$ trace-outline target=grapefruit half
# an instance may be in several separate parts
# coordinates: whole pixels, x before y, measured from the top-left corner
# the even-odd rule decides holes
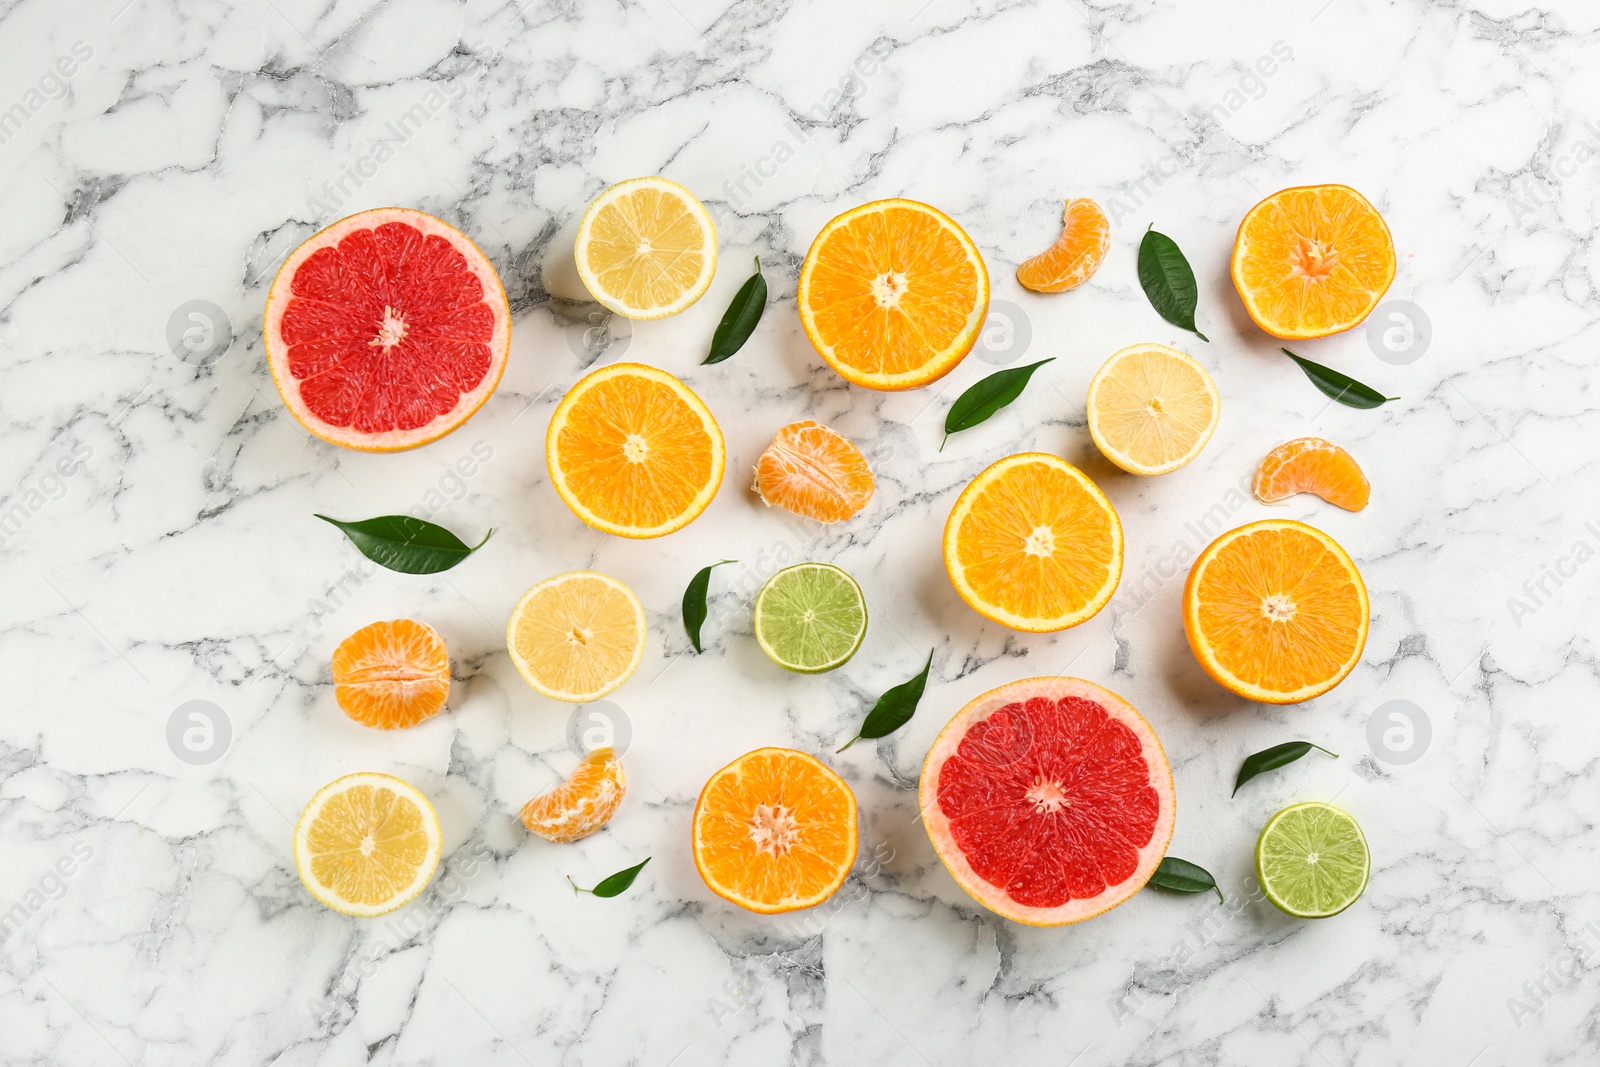
[[[986,693],[967,704],[940,732],[925,761],[919,791],[923,821],[937,853],[956,881],[982,905],[1007,918],[1037,927],[1071,924],[1099,915],[1128,899],[1146,884],[1166,852],[1174,828],[1175,794],[1169,763],[1155,732],[1137,710],[1111,691],[1078,678],[1025,678]]]
[[[382,207],[347,217],[309,237],[283,262],[270,289],[264,315],[264,340],[270,370],[287,409],[310,433],[333,444],[362,451],[397,451],[424,445],[452,431],[474,414],[494,391],[504,371],[510,344],[510,312],[504,290],[492,264],[469,238],[448,224],[421,211]]]

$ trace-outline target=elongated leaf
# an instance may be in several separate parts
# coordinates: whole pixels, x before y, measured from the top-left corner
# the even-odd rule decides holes
[[[1188,893],[1201,893],[1212,890],[1216,891],[1220,901],[1225,901],[1223,894],[1210,873],[1193,863],[1171,856],[1166,856],[1151,877],[1149,884],[1174,891]]]
[[[449,530],[427,521],[404,515],[390,515],[346,523],[317,513],[314,515],[340,529],[363,555],[385,568],[402,573],[431,574],[451,569],[483,545],[492,533],[492,528],[477,545],[469,546]]]
[[[745,344],[763,315],[768,295],[767,285],[761,272],[759,257],[755,257],[756,271],[738,290],[714,333],[709,353],[703,364],[720,363],[733,355]]]
[[[715,567],[734,562],[733,560],[723,560],[718,563],[707,566],[698,571],[687,586],[682,599],[682,613],[685,629],[697,654],[702,652],[700,631],[707,616],[707,596],[711,572]]]
[[[952,406],[945,421],[945,441],[941,441],[941,451],[950,434],[981,424],[1001,409],[1015,401],[1022,393],[1035,371],[1044,364],[1053,361],[1052,357],[1026,366],[1002,370],[986,377],[965,390]]]
[[[1198,292],[1194,274],[1186,258],[1176,243],[1169,237],[1156,231],[1151,227],[1144,235],[1138,253],[1137,269],[1142,288],[1155,309],[1167,322],[1194,333],[1204,341],[1210,341],[1195,325]]]
[[[888,735],[901,727],[912,718],[924,692],[930,669],[933,650],[931,649],[924,667],[918,675],[889,689],[882,694],[866,717],[857,735],[837,751],[842,752],[861,739],[877,739]]]
[[[587,892],[597,897],[608,898],[618,896],[631,886],[640,872],[652,857],[648,857],[645,861],[604,878],[591,889],[585,889],[576,885],[568,875],[568,880],[576,892]]]
[[[1237,775],[1232,795],[1236,795],[1240,786],[1258,775],[1284,766],[1300,759],[1314,748],[1338,759],[1337,754],[1308,741],[1293,741],[1276,745],[1248,756],[1242,763]]]
[[[1283,347],[1283,352],[1296,362],[1316,387],[1332,399],[1348,406],[1360,409],[1370,409],[1399,398],[1386,396],[1370,387],[1338,371],[1297,355]]]

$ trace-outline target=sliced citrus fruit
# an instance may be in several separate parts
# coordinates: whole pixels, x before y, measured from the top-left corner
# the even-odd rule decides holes
[[[1107,604],[1120,579],[1123,562],[1123,536],[1120,520],[1110,501],[1086,475],[1065,460],[1043,453],[1025,453],[1003,458],[985,469],[965,488],[953,507],[945,527],[943,545],[946,568],[958,594],[982,616],[1016,629],[1034,632],[1058,631],[1086,621]]]
[[[989,291],[988,273],[978,249],[959,225],[940,211],[913,200],[891,199],[872,202],[847,211],[827,223],[812,244],[801,267],[797,297],[803,329],[821,357],[847,381],[873,389],[900,390],[928,384],[952,370],[972,348],[987,314]]]
[[[1036,926],[1063,925],[1094,917],[1127,900],[1146,884],[1165,854],[1174,828],[1175,794],[1169,762],[1153,729],[1137,710],[1111,691],[1078,678],[1057,677],[1024,679],[983,694],[963,707],[940,732],[925,760],[918,792],[925,826],[938,855],[957,882],[980,903],[1006,918]]]
[[[1328,535],[1303,523],[1286,520],[1263,520],[1228,531],[1211,543],[1193,563],[1184,591],[1184,626],[1192,651],[1203,668],[1218,684],[1247,699],[1274,704],[1297,703],[1325,693],[1345,678],[1360,660],[1369,628],[1369,602],[1365,584],[1349,555]]]
[[[1323,337],[1353,328],[1368,316],[1392,283],[1397,265],[1392,237],[1382,216],[1364,196],[1345,185],[1331,184],[1284,189],[1262,200],[1247,213],[1238,230],[1231,260],[1231,276],[1249,315],[1263,330],[1283,340]]]
[[[429,800],[411,784],[387,774],[363,772],[343,776],[319,790],[303,810],[295,830],[294,850],[298,875],[311,894],[326,906],[350,915],[369,917],[391,912],[417,897],[427,885],[439,864],[442,838],[438,818]]]
[[[628,587],[610,576],[589,571],[577,571],[556,575],[531,587],[514,608],[507,626],[507,643],[512,661],[530,686],[552,698],[577,704],[597,699],[619,688],[634,672],[643,658],[646,632],[645,616],[640,602]]]
[[[821,673],[839,667],[853,656],[865,636],[868,614],[860,587],[848,573],[831,564],[803,563],[780,570],[767,581],[757,596],[753,612],[755,636],[763,649],[776,664],[798,673]]]
[[[466,235],[431,215],[403,208],[381,208],[354,214],[314,234],[287,257],[272,283],[265,306],[263,336],[270,372],[288,410],[310,433],[333,444],[364,451],[394,451],[420,446],[449,433],[473,415],[496,389],[505,367],[510,345],[510,313],[503,287],[491,263]]]
[[[1027,289],[1043,293],[1062,292],[1076,287],[1092,276],[1102,263],[1109,247],[1109,222],[1097,202],[1087,198],[1071,198],[1066,201],[1063,216],[1063,229],[1054,245],[1046,251],[1027,260],[1018,267],[1016,274],[1018,282]]]
[[[575,243],[575,259],[579,276],[597,301],[618,314],[635,319],[663,318],[685,310],[705,293],[715,273],[717,253],[715,225],[703,204],[683,186],[662,177],[640,177],[611,185],[591,203],[579,225]]]
[[[529,831],[552,842],[565,843],[576,841],[597,831],[607,823],[621,803],[626,790],[626,781],[621,761],[612,748],[603,747],[590,752],[566,781],[529,800],[521,809],[520,818]]]
[[[1274,448],[1261,461],[1254,483],[1254,494],[1264,503],[1274,503],[1301,492],[1309,492],[1336,506],[1352,511],[1363,510],[1370,499],[1370,485],[1359,465],[1347,451],[1321,438],[1304,437],[1291,440]]]
[[[838,775],[811,755],[785,748],[762,748],[746,754],[714,774],[702,789],[693,815],[693,853],[696,866],[707,886],[719,896],[752,911],[771,914],[792,911],[822,903],[841,887],[855,862],[858,845],[858,811],[854,793]]]
[[[351,719],[364,725],[385,729],[411,727],[444,709],[450,689],[450,665],[445,642],[431,626],[406,619],[372,623],[349,636],[336,648],[331,665],[337,703]]]
[[[616,363],[589,373],[569,390],[553,412],[546,439],[546,457],[553,484],[565,503],[588,525],[620,536],[643,538],[660,536],[681,529],[706,509],[720,485],[726,463],[725,443],[719,426],[700,398],[672,374],[642,364]]]
[[[876,482],[864,456],[855,445],[832,429],[807,419],[782,427],[758,460],[754,488],[764,502],[825,523],[839,522],[856,514],[871,500]]]
[[[1267,899],[1287,914],[1302,918],[1322,918],[1340,913],[1360,898],[1370,875],[1370,857],[1366,839],[1358,824],[1348,813],[1323,802],[1304,802],[1276,812],[1259,835],[1255,852],[1257,875]]]
[[[1136,344],[1115,352],[1092,378],[1088,391],[1087,416],[1092,438],[1105,457],[1131,474],[1158,475],[1174,471],[1194,459],[1209,441],[1220,417],[1220,401],[1213,379],[1201,364],[1177,349],[1158,344]]]

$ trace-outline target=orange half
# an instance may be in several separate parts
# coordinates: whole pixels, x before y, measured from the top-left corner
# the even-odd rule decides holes
[[[1274,448],[1261,461],[1254,483],[1254,493],[1263,503],[1273,503],[1303,492],[1311,493],[1332,504],[1350,511],[1359,511],[1365,508],[1370,499],[1370,484],[1358,463],[1347,451],[1322,438],[1304,437],[1291,440]]]
[[[431,626],[408,619],[376,622],[353,633],[338,646],[331,661],[336,701],[350,718],[366,726],[387,729],[411,727],[443,710],[450,690],[450,667],[446,643]]]

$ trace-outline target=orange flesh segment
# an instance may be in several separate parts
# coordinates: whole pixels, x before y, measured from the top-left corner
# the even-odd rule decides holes
[[[603,827],[615,812],[625,794],[626,783],[621,762],[610,747],[602,747],[590,753],[567,780],[528,801],[520,812],[521,820],[529,831],[554,842],[567,843],[586,837]]]
[[[1254,485],[1255,495],[1264,503],[1272,503],[1302,492],[1311,493],[1336,506],[1352,511],[1361,511],[1370,500],[1370,485],[1359,465],[1347,451],[1323,439],[1312,437],[1293,439],[1278,446],[1266,455],[1259,466]]]
[[[852,443],[834,431],[811,420],[802,420],[781,428],[758,460],[755,487],[765,504],[781,507],[803,516],[832,524],[855,515],[871,500],[876,482],[864,457]]]
[[[427,859],[429,840],[421,812],[412,801],[386,788],[358,785],[330,798],[307,830],[307,844],[312,854],[311,873],[316,880],[350,902],[366,905],[382,904],[416,879],[418,869]]]
[[[431,627],[410,619],[374,623],[347,637],[336,649],[331,663],[337,702],[350,718],[365,725],[385,729],[410,727],[432,716],[446,705],[450,684],[449,658],[444,641]]]
[[[1073,198],[1066,201],[1063,216],[1063,229],[1055,244],[1048,250],[1027,260],[1018,267],[1016,274],[1019,283],[1029,290],[1044,293],[1062,292],[1080,285],[1095,273],[1103,261],[1109,246],[1109,223],[1100,206],[1090,198]]]

